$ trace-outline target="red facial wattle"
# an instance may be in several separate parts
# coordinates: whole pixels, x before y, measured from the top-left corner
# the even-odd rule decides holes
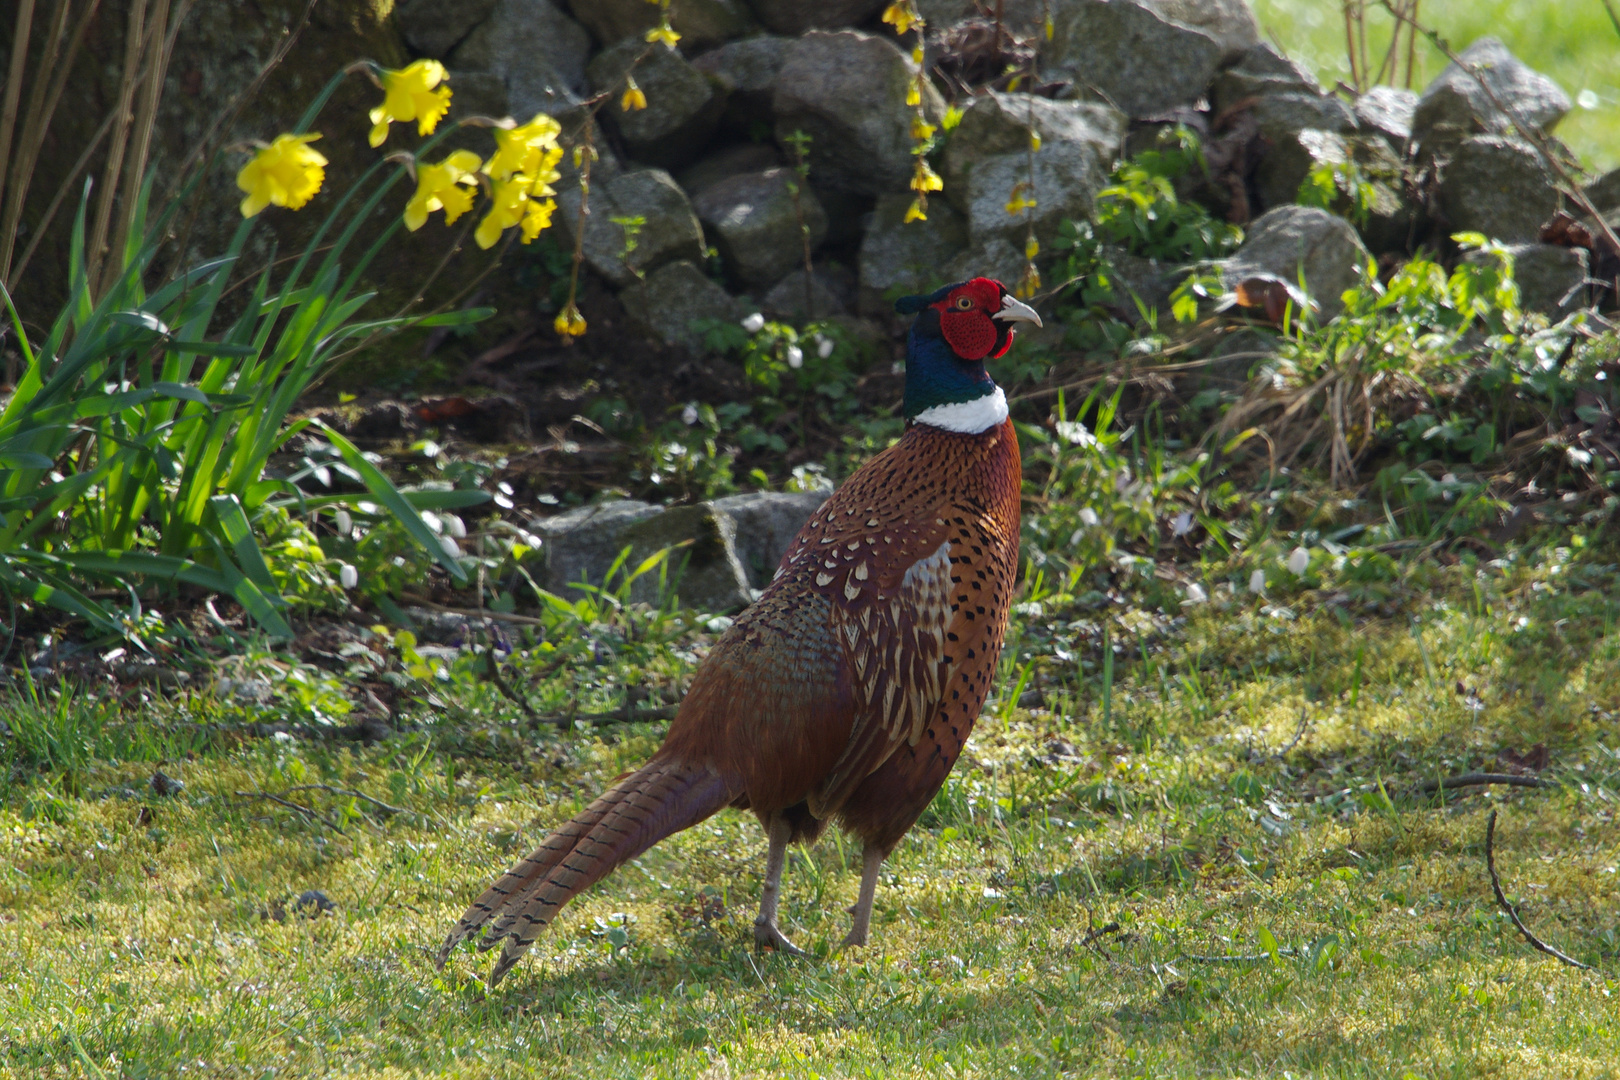
[[[980,310],[974,309],[960,312],[948,310],[942,313],[940,319],[941,334],[954,352],[965,360],[979,360],[989,355],[996,348],[997,329],[990,317]]]
[[[940,313],[940,332],[951,349],[962,359],[970,361],[1001,357],[1010,346],[1013,336],[1010,328],[998,326],[991,316],[1000,309],[1003,291],[999,284],[987,278],[977,278],[965,284],[934,306]]]

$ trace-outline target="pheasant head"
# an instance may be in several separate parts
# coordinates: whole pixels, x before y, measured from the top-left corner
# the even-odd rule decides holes
[[[1016,299],[1001,282],[982,277],[946,286],[929,295],[904,297],[895,304],[897,312],[917,315],[908,334],[904,412],[907,419],[962,433],[978,433],[1001,423],[1008,416],[1005,396],[986,371],[985,360],[1004,356],[1013,341],[1015,322],[1042,323],[1034,309]]]

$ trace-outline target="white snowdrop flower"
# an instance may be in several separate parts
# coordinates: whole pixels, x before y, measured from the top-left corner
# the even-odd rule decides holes
[[[1251,593],[1258,594],[1262,593],[1266,586],[1266,580],[1264,571],[1260,569],[1256,569],[1251,574],[1248,585],[1248,588]]]
[[[1098,514],[1090,507],[1084,507],[1079,512],[1079,518],[1083,524],[1089,527],[1094,527],[1100,524],[1100,519]]]
[[[699,417],[699,412],[695,404],[689,403],[682,410],[681,418],[684,424],[691,426],[697,424]]]
[[[1189,604],[1197,604],[1207,602],[1208,596],[1204,588],[1195,582],[1187,586],[1186,593],[1186,602]]]
[[[462,553],[460,548],[455,539],[449,536],[440,536],[440,542],[443,550],[450,558],[459,558]]]
[[[358,581],[357,569],[352,565],[345,563],[340,566],[340,583],[344,589],[351,590],[357,587]]]
[[[420,511],[420,516],[424,522],[433,532],[442,534],[445,530],[445,525],[439,516],[432,511]]]
[[[830,338],[824,336],[818,335],[818,340],[817,353],[820,358],[825,359],[831,355],[835,347],[835,342]]]
[[[340,534],[347,536],[351,533],[353,526],[352,518],[349,512],[343,509],[336,510],[335,519],[336,528]]]
[[[802,349],[796,345],[789,345],[786,350],[786,359],[790,368],[797,369],[803,367],[804,357]]]
[[[1171,520],[1172,536],[1181,537],[1191,533],[1193,526],[1193,515],[1188,511],[1184,511]]]
[[[1576,104],[1584,110],[1593,110],[1598,108],[1601,103],[1599,95],[1590,88],[1585,88],[1576,96]]]
[[[449,535],[457,539],[461,539],[467,537],[467,530],[463,520],[457,515],[451,514],[446,516],[446,524]]]
[[[756,312],[743,319],[741,325],[748,333],[757,333],[762,329],[765,323],[765,319],[762,313]]]
[[[1286,564],[1288,570],[1296,576],[1302,576],[1309,566],[1310,558],[1309,550],[1302,546],[1298,546],[1289,554]]]

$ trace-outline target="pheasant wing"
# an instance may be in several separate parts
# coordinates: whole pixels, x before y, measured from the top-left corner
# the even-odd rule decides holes
[[[832,607],[833,629],[848,670],[854,701],[854,719],[846,749],[809,800],[810,810],[820,818],[836,811],[853,789],[905,742],[916,746],[943,695],[952,661],[946,650],[947,631],[954,615],[951,600],[951,542],[945,541],[932,553],[907,567],[891,595],[876,581],[873,588],[858,589],[852,580],[847,589],[850,603]]]

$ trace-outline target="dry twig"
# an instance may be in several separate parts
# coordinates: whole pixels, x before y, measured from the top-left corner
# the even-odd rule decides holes
[[[1488,820],[1485,843],[1487,864],[1491,885],[1497,903],[1509,916],[1514,925],[1529,944],[1536,949],[1570,966],[1583,970],[1594,970],[1591,966],[1575,959],[1538,938],[1525,926],[1518,913],[1505,896],[1494,864],[1494,836],[1497,817],[1497,811],[1493,808]]]
[[[1473,786],[1500,785],[1535,788],[1547,788],[1556,786],[1552,782],[1535,777],[1516,774],[1498,773],[1479,773],[1475,772],[1425,782],[1414,789],[1417,793],[1429,794],[1439,790],[1448,790]]]
[[[500,672],[495,650],[491,647],[486,652],[487,671],[490,679],[500,693],[519,706],[532,724],[538,726],[542,720],[525,698],[518,694],[504,678]]]
[[[312,823],[320,824],[346,835],[345,830],[328,816],[320,814],[311,808],[271,793],[263,792],[246,792],[238,791],[233,793],[234,797],[244,799],[261,799],[294,811]]]

